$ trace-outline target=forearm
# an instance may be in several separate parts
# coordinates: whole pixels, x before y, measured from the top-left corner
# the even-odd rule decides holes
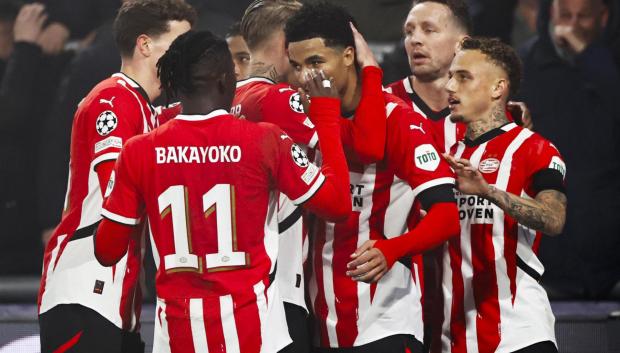
[[[100,223],[96,234],[94,238],[95,246],[95,255],[100,264],[104,266],[112,266],[118,262],[123,257],[127,251],[131,235],[133,228],[129,226],[116,223],[104,218]]]
[[[541,191],[535,199],[526,199],[498,189],[489,184],[488,191],[483,196],[495,204],[521,224],[534,230],[542,232],[549,235],[557,235],[562,232],[564,226],[566,214],[566,198],[563,193],[552,190]]]

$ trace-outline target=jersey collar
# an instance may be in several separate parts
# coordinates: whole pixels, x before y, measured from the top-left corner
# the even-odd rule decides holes
[[[465,145],[469,147],[477,146],[489,141],[498,136],[506,132],[510,131],[517,126],[514,122],[509,122],[501,126],[488,131],[480,136],[474,140],[470,140],[467,136],[464,141]]]
[[[236,87],[238,88],[253,82],[262,82],[272,84],[276,84],[276,82],[268,78],[262,77],[252,77],[250,78],[238,81]]]
[[[129,84],[129,86],[136,90],[149,104],[150,107],[151,103],[151,102],[145,90],[135,81],[125,74],[121,72],[112,75],[112,77],[115,77],[120,78],[124,81]]]
[[[220,116],[224,115],[228,115],[227,111],[223,109],[218,109],[213,111],[206,115],[184,115],[182,114],[175,117],[175,119],[189,121],[204,121]]]
[[[404,87],[410,98],[414,103],[424,114],[427,118],[434,121],[438,121],[446,117],[450,114],[450,110],[447,106],[443,109],[439,111],[435,111],[428,106],[423,100],[415,91],[411,83],[411,79],[408,75],[403,81]]]

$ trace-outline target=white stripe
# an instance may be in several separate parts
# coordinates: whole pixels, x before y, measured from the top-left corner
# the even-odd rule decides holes
[[[208,347],[206,331],[204,320],[203,303],[203,299],[199,298],[191,298],[189,304],[191,332],[192,332],[192,337],[195,353],[209,353]]]
[[[304,194],[298,198],[291,201],[296,205],[298,205],[303,203],[312,197],[320,187],[321,187],[325,180],[325,177],[321,172],[310,189]]]
[[[375,186],[376,176],[376,164],[367,165],[361,179],[358,183],[351,183],[353,184],[363,185],[363,207],[360,212],[358,220],[358,229],[357,248],[363,245],[366,241],[370,239],[370,227],[369,220],[373,206],[372,198]],[[365,315],[370,309],[371,303],[370,284],[358,281],[357,284],[358,308],[357,323],[358,328],[363,327],[362,320],[360,320],[360,316],[367,316]]]
[[[256,302],[258,310],[260,326],[261,341],[261,345],[265,346],[264,340],[269,335],[268,331],[270,328],[269,323],[265,321],[265,317],[268,311],[268,306],[267,299],[265,295],[265,285],[262,280],[253,286],[254,292],[256,296]]]
[[[416,197],[422,192],[428,189],[439,185],[446,184],[454,185],[455,183],[455,179],[451,177],[445,177],[441,178],[435,179],[424,183],[418,186],[414,189],[413,190],[414,197]]]
[[[122,79],[132,87],[135,88],[139,88],[140,86],[132,79],[123,73],[121,72],[111,75],[114,77],[120,78]]]
[[[330,347],[338,347],[338,341],[336,327],[338,320],[335,304],[336,299],[334,293],[333,272],[332,268],[334,252],[333,244],[334,240],[334,223],[326,222],[325,227],[325,243],[322,255],[323,281],[325,299],[327,308],[327,315],[325,325],[326,325]]]
[[[228,115],[229,113],[222,109],[217,109],[205,115],[185,115],[181,114],[176,116],[175,119],[189,121],[203,121],[211,119],[220,116],[224,115]]]
[[[444,120],[444,152],[450,153],[452,146],[457,142],[457,138],[456,123],[452,122],[448,116]]]
[[[247,79],[238,81],[236,84],[236,88],[239,88],[247,84],[254,82],[263,82],[273,84],[275,84],[275,82],[267,78],[259,77],[253,77]]]
[[[444,319],[442,323],[441,346],[441,352],[450,352],[452,338],[450,329],[451,325],[451,320],[453,296],[453,288],[452,284],[453,278],[453,274],[451,268],[451,262],[452,260],[449,253],[449,243],[447,242],[442,245],[442,265],[443,271],[442,275],[443,305],[443,315]]]
[[[114,160],[118,159],[118,157],[120,153],[116,152],[109,152],[111,153],[106,153],[99,156],[92,161],[90,166],[90,170],[93,171],[96,166],[101,163],[105,161]]]
[[[464,295],[464,301],[463,305],[465,317],[465,331],[467,352],[478,352],[476,320],[477,313],[475,301],[475,296],[472,283],[474,274],[472,262],[472,251],[473,253],[471,238],[471,222],[466,219],[461,222],[461,252],[462,258],[461,269],[463,281]],[[473,167],[477,168],[486,149],[487,143],[483,143],[475,150],[470,158],[470,162]]]
[[[153,353],[171,353],[170,340],[170,334],[168,330],[168,326],[166,314],[166,305],[164,300],[157,298],[156,300],[155,321],[153,349]],[[158,317],[158,313],[161,308],[161,313]],[[161,326],[160,323],[160,318],[161,320]]]
[[[461,158],[465,150],[465,144],[461,141],[458,142],[457,150],[454,156],[456,158]]]
[[[64,234],[57,237],[57,243],[51,253],[51,258],[49,263],[48,263],[45,281],[46,286],[50,277],[54,271],[54,266],[62,243],[67,236],[68,235]],[[48,291],[44,291],[42,297],[40,309],[49,306],[45,303],[47,298],[46,293]],[[43,312],[39,312],[40,315]]]
[[[118,215],[109,211],[105,209],[102,209],[101,214],[104,217],[116,222],[131,226],[140,224],[140,219],[131,218]]]
[[[386,117],[389,118],[389,117],[393,111],[398,105],[395,103],[391,102],[386,105]]]
[[[516,127],[518,126],[513,122],[511,122],[501,127],[501,129],[507,132],[510,131]]]
[[[407,93],[411,94],[414,93],[409,77],[405,77],[402,81],[403,81],[403,85]]]
[[[225,343],[227,353],[240,353],[239,343],[234,314],[233,300],[231,295],[220,296],[220,306],[222,322],[222,325]]]
[[[318,141],[318,135],[316,131],[315,131],[308,144],[308,147],[313,148],[315,147]]]
[[[395,176],[390,188],[390,200],[385,212],[383,231],[384,235],[388,238],[399,236],[407,232],[407,213],[402,210],[410,210],[415,199],[411,185]]]
[[[510,284],[507,272],[507,263],[504,254],[504,243],[505,231],[504,227],[505,215],[503,210],[493,204],[494,213],[493,234],[493,245],[495,257],[495,267],[498,290],[498,296],[500,312],[500,332],[504,332],[509,329],[507,326],[507,319],[501,309],[508,307],[512,307]],[[533,133],[527,129],[523,129],[512,142],[508,146],[500,164],[498,175],[495,185],[496,188],[505,191],[509,182],[512,165],[512,159],[514,154],[518,149]]]

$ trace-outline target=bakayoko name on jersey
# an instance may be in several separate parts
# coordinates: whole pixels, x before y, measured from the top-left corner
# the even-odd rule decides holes
[[[236,145],[219,145],[217,146],[177,146],[155,147],[156,159],[156,164],[181,163],[231,163],[238,163],[241,159],[241,148]]]

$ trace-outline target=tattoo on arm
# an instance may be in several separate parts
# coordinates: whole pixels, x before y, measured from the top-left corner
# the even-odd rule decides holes
[[[538,193],[535,200],[525,199],[491,186],[487,198],[515,219],[521,224],[538,231],[551,235],[555,235],[560,234],[565,224],[567,199],[563,193],[553,190],[544,190]]]

